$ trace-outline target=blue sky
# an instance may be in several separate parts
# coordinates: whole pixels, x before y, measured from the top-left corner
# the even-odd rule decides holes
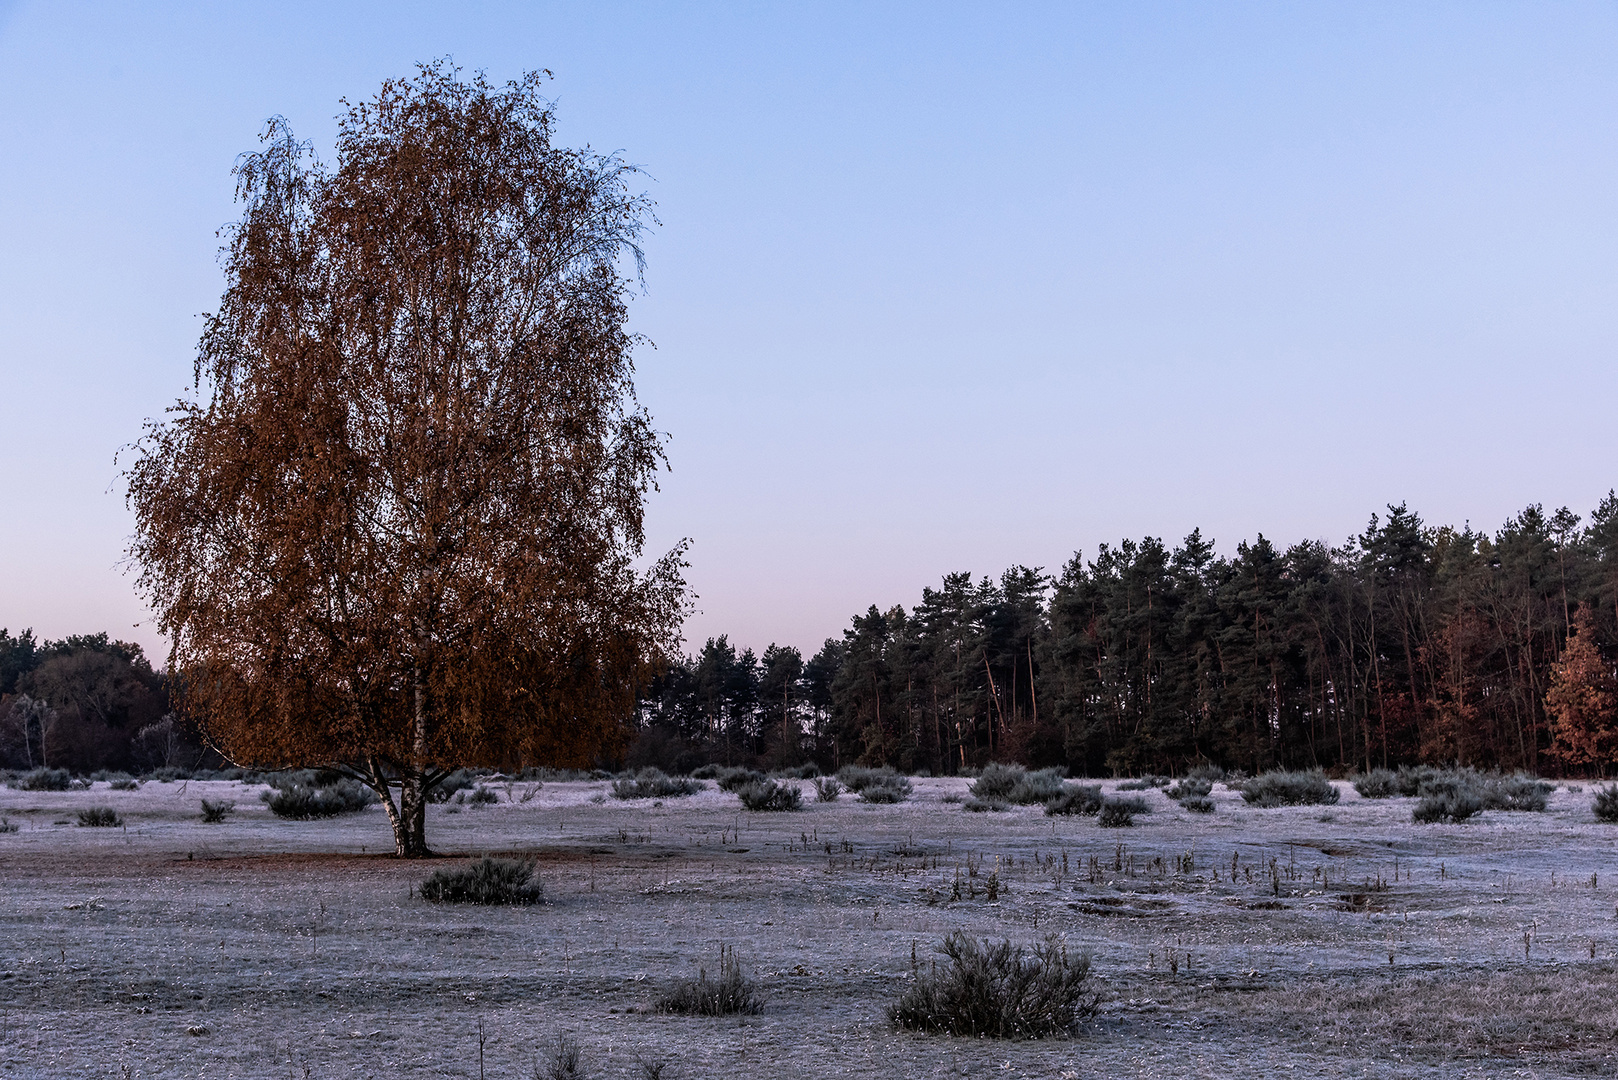
[[[640,394],[670,438],[672,470],[650,508],[653,547],[692,537],[693,640],[726,631],[740,644],[816,646],[869,604],[908,603],[945,572],[1060,563],[1123,536],[1177,539],[1198,525],[1227,553],[1243,538],[1343,540],[1385,502],[1405,500],[1428,520],[1493,528],[1532,501],[1586,513],[1614,483],[1618,258],[1618,10],[1609,4],[482,4],[68,5],[0,2],[0,624],[53,636],[104,629],[162,651],[119,558],[129,530],[113,455],[187,385],[199,319],[221,292],[215,231],[234,216],[230,166],[274,113],[326,148],[341,98],[362,98],[418,61],[447,55],[498,80],[549,67],[563,141],[617,150],[645,167],[663,225],[648,242],[648,292],[635,303],[634,326],[657,344],[639,357]]]

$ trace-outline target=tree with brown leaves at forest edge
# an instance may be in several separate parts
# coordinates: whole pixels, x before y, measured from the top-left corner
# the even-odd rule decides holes
[[[1572,634],[1561,657],[1551,670],[1551,685],[1545,697],[1553,738],[1550,752],[1569,764],[1607,766],[1618,760],[1618,680],[1596,646],[1594,622],[1588,608],[1581,608],[1574,617]]]
[[[383,798],[401,857],[427,854],[423,811],[430,788],[460,765],[585,764],[620,747],[637,688],[671,650],[685,606],[683,545],[641,571],[644,500],[663,461],[661,439],[634,395],[626,304],[633,282],[622,273],[652,212],[627,186],[634,170],[615,157],[552,146],[553,115],[537,73],[500,88],[439,62],[397,81],[341,116],[335,170],[321,166],[280,119],[269,123],[262,152],[243,156],[235,170],[245,211],[224,248],[227,289],[200,342],[193,394],[150,425],[126,474],[138,528],[129,550],[171,647],[178,703],[229,760],[257,767],[328,765],[364,781]]]

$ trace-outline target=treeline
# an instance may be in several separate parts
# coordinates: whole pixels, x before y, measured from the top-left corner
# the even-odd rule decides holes
[[[37,641],[30,629],[15,635],[0,628],[0,767],[23,770],[44,766],[85,774],[101,769],[142,771],[162,767],[193,767],[204,755],[192,731],[170,714],[166,676],[153,670],[139,645],[113,640],[108,634],[76,635],[57,641]]]
[[[1532,505],[1492,534],[1426,524],[1402,504],[1372,517],[1366,531],[1340,547],[1306,541],[1281,550],[1261,536],[1223,557],[1196,531],[1172,548],[1154,538],[1101,547],[1093,559],[1073,558],[1056,576],[1018,565],[994,579],[951,573],[910,608],[870,609],[807,661],[790,646],[739,652],[722,636],[666,672],[642,702],[631,763],[683,768],[703,761],[891,765],[909,771],[951,772],[996,761],[1065,766],[1076,775],[1181,771],[1199,762],[1256,771],[1281,767],[1348,771],[1403,764],[1452,762],[1481,768],[1602,771],[1618,720],[1612,657],[1618,653],[1618,496],[1610,493],[1586,523],[1565,508],[1551,515]]]

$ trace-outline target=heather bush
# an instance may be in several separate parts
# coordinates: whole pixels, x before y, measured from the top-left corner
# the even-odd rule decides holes
[[[842,784],[834,777],[819,777],[814,780],[814,786],[818,802],[833,802],[838,799],[843,789]]]
[[[1427,765],[1418,766],[1400,766],[1396,773],[1396,787],[1400,796],[1409,797],[1420,795],[1423,784],[1441,776],[1444,771]]]
[[[1143,777],[1121,782],[1116,785],[1116,790],[1123,791],[1142,791],[1166,786],[1169,782],[1169,778],[1164,776],[1148,775]]]
[[[90,807],[78,812],[78,825],[86,827],[116,827],[124,824],[122,819],[111,807]]]
[[[1176,801],[1180,801],[1189,798],[1210,796],[1212,789],[1212,782],[1203,778],[1187,777],[1176,786],[1166,789],[1164,793],[1169,798]]]
[[[1053,937],[1027,950],[1008,941],[996,945],[956,932],[945,939],[941,950],[945,959],[943,966],[920,972],[887,1015],[894,1027],[965,1037],[1013,1039],[1036,1038],[1064,1034],[1096,1010],[1096,998],[1085,990],[1091,967],[1088,956],[1069,954],[1065,945]]]
[[[1206,780],[1211,784],[1226,781],[1226,770],[1219,766],[1209,763],[1205,763],[1191,768],[1187,773],[1188,778],[1199,780]]]
[[[474,806],[486,806],[496,804],[499,800],[498,795],[490,786],[479,784],[473,788],[471,792],[465,795],[464,801],[468,804]],[[459,797],[456,801],[461,801]]]
[[[17,790],[34,791],[67,791],[71,783],[71,776],[66,769],[40,767],[19,776],[12,784]]]
[[[766,778],[763,773],[744,767],[723,767],[717,771],[715,777],[717,785],[721,790],[734,793],[742,786],[764,782]]]
[[[1181,808],[1189,812],[1204,814],[1209,814],[1215,811],[1216,805],[1210,796],[1200,796],[1193,795],[1184,797],[1179,800]]]
[[[1248,803],[1260,808],[1301,805],[1330,805],[1339,802],[1340,793],[1320,771],[1275,771],[1262,774],[1243,783],[1240,788],[1243,799]]]
[[[235,811],[235,802],[226,800],[212,801],[204,798],[201,802],[201,820],[206,823],[222,823]]]
[[[1485,808],[1483,802],[1473,787],[1459,783],[1447,784],[1440,782],[1430,782],[1425,785],[1420,800],[1413,811],[1413,820],[1418,823],[1464,822]]]
[[[774,770],[769,774],[770,778],[783,779],[814,779],[821,776],[821,770],[815,763],[809,762],[797,766],[787,767]]]
[[[1052,816],[1081,814],[1090,815],[1098,813],[1103,803],[1100,784],[1070,784],[1063,785],[1058,793],[1045,801],[1045,813]]]
[[[981,799],[973,795],[965,801],[962,806],[963,810],[976,813],[987,812],[1001,812],[1009,809],[1009,804],[1002,801],[990,799]]]
[[[798,811],[802,804],[802,794],[797,785],[780,783],[765,778],[736,787],[735,792],[746,809],[754,811]]]
[[[1597,787],[1592,805],[1592,810],[1597,819],[1606,822],[1618,822],[1618,783],[1604,788]]]
[[[1098,813],[1098,824],[1104,827],[1128,827],[1133,825],[1133,808],[1123,800],[1108,798],[1103,803]]]
[[[541,902],[543,898],[543,887],[533,879],[534,865],[530,860],[499,859],[486,857],[461,867],[437,870],[421,884],[418,891],[424,900],[437,903],[468,903],[484,905],[529,905]]]
[[[684,1015],[718,1016],[737,1014],[755,1014],[761,1011],[762,1005],[755,983],[744,974],[734,952],[722,948],[718,976],[710,980],[706,968],[699,968],[698,978],[680,980],[657,998],[654,1005],[656,1011]]]
[[[907,800],[913,792],[913,785],[908,778],[896,775],[880,777],[865,784],[858,790],[858,797],[862,802],[880,804],[895,804]]]
[[[458,769],[448,775],[427,791],[426,800],[430,803],[443,803],[448,802],[459,793],[475,789],[480,773],[470,769]]]
[[[872,784],[880,783],[903,779],[891,766],[871,767],[855,765],[849,765],[838,770],[836,778],[851,792],[858,794]]]
[[[1381,799],[1393,797],[1400,792],[1399,775],[1391,770],[1378,768],[1352,778],[1352,785],[1358,794],[1367,799]]]
[[[970,794],[983,801],[1009,802],[1012,791],[1025,776],[1026,770],[1020,765],[991,762],[982,769],[977,778],[969,787]]]
[[[325,818],[362,810],[378,800],[371,790],[356,782],[325,771],[304,770],[268,777],[272,790],[262,793],[261,798],[275,816],[296,820]]]
[[[638,771],[634,777],[616,780],[612,787],[612,795],[618,799],[671,798],[688,796],[705,789],[701,781],[683,777],[679,778],[669,777],[656,767],[647,767]]]

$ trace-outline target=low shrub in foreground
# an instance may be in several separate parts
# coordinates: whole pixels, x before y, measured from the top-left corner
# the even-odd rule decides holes
[[[1380,799],[1389,798],[1399,794],[1399,776],[1391,770],[1377,768],[1363,774],[1356,775],[1351,782],[1357,793],[1367,799]]]
[[[1191,777],[1187,777],[1177,785],[1165,790],[1165,795],[1172,800],[1179,801],[1189,798],[1208,797],[1212,792],[1212,782],[1206,779]]]
[[[1262,774],[1242,783],[1240,791],[1245,802],[1260,808],[1301,805],[1330,805],[1339,802],[1340,793],[1320,771],[1276,771]]]
[[[894,804],[906,801],[913,792],[912,782],[906,777],[895,775],[880,778],[864,785],[858,792],[859,799],[864,802],[878,804]]]
[[[78,825],[86,827],[117,827],[123,824],[122,818],[110,807],[90,807],[78,812]]]
[[[1025,774],[1025,770],[1019,765],[991,762],[981,770],[977,778],[969,787],[969,791],[975,799],[985,802],[1008,802],[1012,790]]]
[[[1059,793],[1045,801],[1045,813],[1052,816],[1081,814],[1092,815],[1099,812],[1103,803],[1100,784],[1064,784]]]
[[[201,803],[201,820],[206,823],[222,823],[234,812],[236,803],[227,800],[213,801],[203,799]]]
[[[1130,805],[1123,800],[1109,798],[1104,801],[1098,813],[1098,824],[1104,827],[1128,827],[1133,825],[1133,811]]]
[[[819,777],[814,780],[814,785],[817,801],[824,802],[833,802],[838,799],[843,789],[842,784],[834,777]]]
[[[1463,786],[1432,786],[1422,797],[1413,811],[1413,820],[1418,823],[1459,823],[1465,821],[1484,809],[1483,803],[1474,790]]]
[[[847,765],[838,770],[836,777],[846,789],[858,795],[869,785],[903,779],[891,766],[873,767],[854,765]]]
[[[703,783],[695,779],[669,777],[656,767],[647,767],[638,771],[633,778],[622,778],[613,782],[612,791],[614,797],[620,799],[669,798],[688,796],[705,789]]]
[[[770,780],[761,779],[740,786],[734,790],[744,807],[753,811],[794,811],[801,809],[802,797],[800,789],[794,784],[785,784]]]
[[[1087,955],[1070,955],[1065,946],[1053,937],[1029,949],[1009,943],[980,942],[959,931],[946,938],[941,949],[945,964],[919,973],[887,1015],[893,1027],[965,1037],[1021,1039],[1065,1034],[1096,1009],[1096,996],[1085,992],[1091,964]]]
[[[69,789],[72,778],[66,769],[50,768],[43,768],[34,769],[18,777],[13,785],[19,790],[32,791],[65,791]]]
[[[1189,812],[1204,814],[1209,814],[1215,812],[1216,805],[1210,796],[1205,795],[1199,796],[1193,795],[1184,797],[1179,800],[1181,808]]]
[[[699,968],[698,978],[680,980],[655,1000],[654,1007],[659,1012],[687,1015],[717,1016],[737,1014],[755,1014],[761,1011],[762,1004],[755,983],[743,973],[733,951],[726,951],[722,947],[718,977],[710,981],[706,968]]]
[[[1064,771],[1061,767],[1029,771],[1015,764],[991,763],[982,770],[976,780],[970,787],[971,794],[980,800],[1025,805],[1042,804],[1061,795]]]
[[[1604,788],[1597,788],[1592,805],[1592,810],[1597,819],[1606,822],[1618,822],[1618,783]]]
[[[375,794],[359,783],[328,773],[306,770],[269,777],[272,790],[262,794],[261,798],[275,816],[295,820],[308,820],[333,817],[341,814],[360,811],[377,801]]]
[[[721,790],[734,793],[746,785],[764,782],[766,778],[763,773],[744,767],[724,767],[718,770],[714,778]]]
[[[437,870],[420,885],[419,892],[424,900],[437,903],[467,903],[487,905],[527,905],[539,903],[543,898],[543,887],[533,879],[534,864],[527,860],[498,859],[486,857],[463,867]]]

